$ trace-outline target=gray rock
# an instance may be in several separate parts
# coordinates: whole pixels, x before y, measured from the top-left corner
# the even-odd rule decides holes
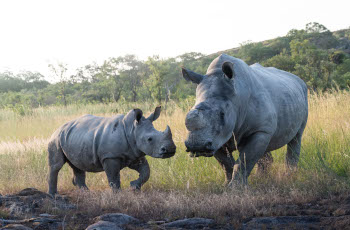
[[[350,215],[350,196],[345,199],[345,200],[341,202],[340,207],[333,212],[333,215],[336,216],[341,216]]]
[[[100,221],[87,227],[86,230],[123,230],[123,228],[122,228],[116,224],[108,221]]]
[[[129,224],[139,224],[140,222],[140,220],[128,215],[120,213],[108,213],[95,218],[96,221],[104,221],[111,222],[117,225],[117,226],[121,226]]]
[[[57,216],[56,215],[52,215],[47,213],[44,213],[39,215],[41,217],[52,218],[56,218]]]
[[[212,219],[198,218],[187,218],[189,219],[184,219],[178,220],[168,223],[161,225],[168,228],[178,228],[193,229],[197,229],[207,227],[210,225],[212,225],[216,222]]]
[[[150,225],[159,225],[164,224],[167,222],[165,221],[148,221],[147,224]]]
[[[36,229],[46,229],[55,230],[66,229],[64,228],[65,226],[63,222],[62,222],[34,222],[33,224],[33,228]]]
[[[6,208],[9,213],[14,216],[21,216],[40,211],[40,208],[48,204],[57,209],[62,210],[76,209],[76,206],[73,204],[71,204],[68,198],[63,196],[57,196],[53,199],[49,194],[40,191],[34,188],[26,188],[15,194],[10,195],[0,196],[0,205]],[[54,218],[49,216],[45,216],[49,218]],[[40,217],[45,217],[44,215]]]
[[[40,191],[35,188],[28,188],[21,190],[21,191],[14,195],[15,196],[35,196],[45,198],[45,197],[49,197],[49,194]]]
[[[29,205],[26,204],[22,202],[14,202],[10,204],[8,204],[8,209],[12,215],[20,215],[32,212],[34,211],[34,208]]]
[[[251,230],[266,229],[291,229],[289,228],[296,229],[309,229],[314,227],[318,228],[317,227],[320,222],[320,217],[318,216],[282,216],[278,217],[264,217],[254,218],[248,222],[243,225],[243,229],[245,230],[247,229]]]
[[[1,228],[1,230],[31,230],[33,229],[26,226],[19,224],[11,224],[9,225],[4,226],[6,227]]]

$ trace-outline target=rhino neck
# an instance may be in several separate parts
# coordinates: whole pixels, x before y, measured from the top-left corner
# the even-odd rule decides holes
[[[246,79],[239,79],[236,83],[236,87],[235,85],[236,91],[236,98],[233,98],[232,102],[234,105],[234,107],[236,115],[236,120],[235,127],[233,131],[236,133],[240,130],[245,122],[246,118],[247,118],[249,105],[252,97],[252,93],[251,84],[250,85],[251,80],[249,76],[247,76]]]
[[[135,127],[134,129],[133,119],[132,121],[126,117],[124,117],[123,122],[124,136],[125,134],[126,141],[134,156],[136,158],[140,157],[145,156],[145,153],[144,153],[137,148],[136,143],[136,139],[134,133]]]

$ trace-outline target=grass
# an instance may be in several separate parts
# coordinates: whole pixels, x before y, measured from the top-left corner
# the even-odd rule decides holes
[[[224,172],[214,158],[190,158],[185,151],[184,142],[187,132],[184,122],[187,113],[194,101],[187,101],[178,105],[171,102],[155,123],[157,129],[164,130],[167,124],[171,127],[177,150],[176,156],[169,159],[153,159],[148,157],[151,169],[151,179],[144,185],[142,193],[134,193],[129,190],[129,182],[137,177],[137,173],[128,169],[121,170],[122,191],[117,194],[110,193],[105,173],[87,173],[87,184],[90,188],[90,192],[78,191],[71,183],[71,170],[67,165],[60,171],[58,188],[59,192],[71,195],[83,213],[94,216],[107,211],[120,211],[144,219],[153,219],[189,217],[193,216],[222,218],[233,216],[242,218],[251,214],[258,215],[273,214],[277,203],[294,203],[303,202],[335,193],[344,193],[350,190],[350,93],[346,91],[312,94],[309,98],[309,118],[302,142],[302,151],[297,173],[291,174],[287,173],[284,165],[285,147],[273,152],[274,163],[268,175],[258,176],[253,172],[249,179],[249,188],[228,190],[222,186],[224,179]],[[132,108],[140,107],[147,116],[157,105],[150,103],[143,104],[73,105],[66,107],[54,107],[33,109],[30,113],[22,115],[10,110],[0,110],[0,194],[9,194],[28,187],[34,187],[43,191],[47,191],[47,141],[54,130],[67,121],[87,113],[102,116],[110,116],[116,113],[125,113]]]

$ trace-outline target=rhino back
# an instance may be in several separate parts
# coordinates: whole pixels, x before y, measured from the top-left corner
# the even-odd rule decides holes
[[[67,123],[60,128],[59,137],[61,147],[68,161],[76,167],[84,171],[96,172],[103,171],[102,162],[107,158],[126,157],[129,148],[125,138],[124,130],[122,122],[123,115],[119,115],[112,117],[99,117],[90,115],[86,115]]]
[[[252,71],[252,90],[255,95],[264,95],[256,98],[256,100],[265,100],[265,103],[270,104],[269,109],[266,113],[272,112],[272,116],[276,118],[276,128],[270,143],[268,150],[274,150],[279,148],[290,141],[295,136],[302,126],[306,124],[308,113],[307,90],[306,84],[298,77],[292,74],[272,67],[266,68],[258,64],[251,65]]]

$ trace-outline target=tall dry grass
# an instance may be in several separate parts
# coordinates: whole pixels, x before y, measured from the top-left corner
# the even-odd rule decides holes
[[[309,98],[309,118],[302,142],[302,150],[298,172],[288,175],[284,168],[285,147],[273,152],[274,163],[269,174],[262,176],[251,174],[249,187],[230,191],[223,187],[224,172],[214,158],[189,158],[183,143],[187,132],[184,122],[186,114],[194,102],[188,101],[177,105],[173,102],[167,105],[167,109],[155,123],[157,129],[164,130],[167,124],[171,127],[177,150],[176,156],[169,159],[153,159],[148,157],[151,169],[151,177],[140,193],[133,193],[128,189],[130,181],[137,177],[137,173],[128,169],[122,170],[121,177],[123,191],[116,194],[110,193],[105,173],[87,173],[87,184],[92,191],[88,192],[76,191],[71,182],[71,170],[67,165],[59,172],[59,193],[71,193],[76,199],[77,204],[86,212],[98,213],[104,210],[115,210],[146,218],[156,218],[186,216],[217,216],[226,213],[237,213],[241,216],[251,212],[260,213],[271,213],[273,206],[280,202],[300,202],[337,192],[342,194],[350,189],[350,94],[347,90],[329,93],[311,94]],[[86,113],[105,116],[110,116],[116,113],[125,113],[132,108],[140,107],[147,116],[155,107],[154,103],[145,104],[71,105],[67,107],[54,107],[34,109],[29,115],[21,116],[10,110],[0,110],[0,193],[5,194],[14,192],[27,187],[34,187],[46,192],[47,160],[46,146],[48,138],[61,124]]]

